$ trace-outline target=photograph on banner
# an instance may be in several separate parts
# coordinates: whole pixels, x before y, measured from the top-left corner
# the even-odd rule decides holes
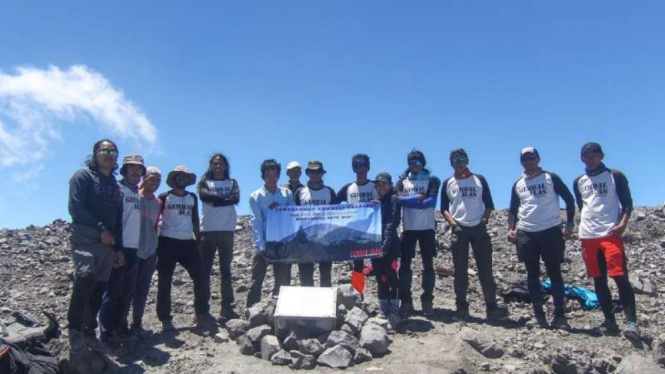
[[[381,213],[379,204],[365,203],[360,204],[325,205],[317,206],[292,206],[278,207],[268,211],[266,233],[266,257],[273,261],[297,262],[301,263],[316,262],[343,261],[358,259],[381,257]]]

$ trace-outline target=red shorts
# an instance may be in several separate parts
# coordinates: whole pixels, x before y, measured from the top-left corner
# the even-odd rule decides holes
[[[588,277],[597,277],[601,276],[598,255],[599,251],[603,252],[607,269],[607,274],[611,277],[619,277],[625,275],[624,268],[625,258],[624,249],[624,245],[621,239],[615,235],[597,239],[582,239],[582,252],[587,271]]]

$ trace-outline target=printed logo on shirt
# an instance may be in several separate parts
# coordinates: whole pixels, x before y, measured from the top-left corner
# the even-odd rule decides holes
[[[598,183],[585,184],[582,189],[582,193],[586,194],[590,194],[598,196],[606,196],[608,193],[608,187],[606,182],[596,182]]]
[[[167,204],[166,208],[173,211],[176,211],[178,215],[191,216],[193,208],[193,205],[187,204]]]
[[[131,204],[133,205],[133,209],[138,210],[140,209],[140,198],[135,196],[125,196],[125,200],[124,200],[126,204]]]
[[[410,195],[425,194],[426,188],[426,186],[405,186],[404,189],[404,194],[406,195]]]
[[[474,185],[469,187],[454,187],[451,192],[455,195],[459,193],[461,198],[475,198],[478,196],[477,189]]]
[[[367,202],[372,200],[373,196],[372,192],[350,192],[347,199],[361,202]]]
[[[518,192],[521,194],[528,193],[532,196],[537,197],[547,195],[547,188],[545,183],[539,183],[541,184],[526,185],[519,188]]]
[[[211,191],[219,195],[229,195],[231,191],[231,187],[214,187]]]
[[[328,201],[324,199],[311,199],[309,200],[301,200],[301,205],[327,205],[328,203]]]

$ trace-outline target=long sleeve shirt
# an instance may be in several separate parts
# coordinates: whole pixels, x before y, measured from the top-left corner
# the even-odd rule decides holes
[[[558,175],[543,170],[540,174],[530,178],[524,175],[516,181],[512,188],[509,212],[509,227],[529,232],[542,231],[561,224],[561,219],[559,213],[559,196],[564,200],[566,207],[567,225],[574,225],[575,206],[574,199],[570,191],[562,181]]]
[[[443,182],[441,192],[441,212],[448,211],[455,221],[462,226],[470,227],[478,225],[480,223],[486,209],[494,209],[494,204],[489,187],[483,175],[471,173],[469,177],[465,178],[458,178],[452,176]]]
[[[590,171],[575,179],[573,187],[578,206],[581,211],[581,219],[579,231],[579,237],[584,239],[608,237],[610,228],[620,222],[623,212],[630,212],[633,207],[633,201],[626,176],[621,171],[609,169],[603,164],[600,169],[595,171]]]
[[[275,203],[280,206],[289,206],[294,205],[292,194],[288,188],[278,186],[275,192],[271,192],[264,186],[250,194],[249,203],[251,215],[252,233],[254,246],[257,251],[265,250],[266,238],[267,213],[273,203]]]
[[[397,230],[401,221],[401,207],[399,198],[391,191],[379,199],[381,204],[382,232],[382,252],[385,254],[392,253],[398,255],[400,250],[400,242]]]
[[[437,202],[439,190],[441,183],[439,179],[425,171],[418,174],[427,173],[427,178],[412,178],[408,175],[402,176],[396,185],[397,191],[403,194],[400,198],[400,203],[403,208],[402,216],[404,230],[427,230],[436,228],[436,223],[434,211]],[[425,199],[421,201],[418,195],[425,194]]]
[[[68,209],[72,219],[72,242],[92,242],[99,243],[101,239],[101,232],[107,230],[113,234],[116,242],[115,249],[122,248],[122,194],[114,175],[107,176],[94,170],[80,169],[71,177],[70,183]]]
[[[234,231],[237,219],[237,213],[234,205],[240,201],[240,193],[238,184],[235,179],[230,178],[222,180],[206,180],[199,183],[198,190],[200,199],[202,203],[202,208],[201,231]]]

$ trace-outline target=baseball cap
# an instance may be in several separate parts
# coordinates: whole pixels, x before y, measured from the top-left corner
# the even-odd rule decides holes
[[[287,170],[290,170],[294,168],[301,168],[301,165],[296,161],[292,161],[287,164]]]
[[[589,142],[585,144],[584,144],[581,149],[581,155],[583,156],[585,153],[590,152],[603,154],[602,148],[599,143],[593,142]]]
[[[536,148],[534,147],[526,147],[522,149],[520,153],[520,158],[526,154],[528,154],[530,153],[537,157],[539,157],[539,154]]]
[[[385,182],[392,183],[392,178],[390,174],[386,172],[382,172],[378,174],[377,174],[375,178],[375,182]]]

